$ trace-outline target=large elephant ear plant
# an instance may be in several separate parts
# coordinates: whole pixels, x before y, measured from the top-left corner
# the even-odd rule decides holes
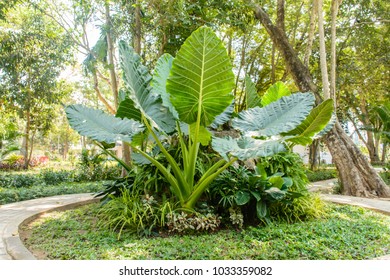
[[[120,141],[128,142],[134,152],[139,153],[151,163],[155,165],[171,185],[171,190],[183,208],[193,209],[202,194],[216,177],[238,159],[242,160],[270,155],[286,150],[288,140],[301,144],[310,142],[312,137],[324,129],[332,114],[332,105],[330,100],[313,110],[314,96],[309,93],[300,93],[283,96],[264,107],[254,107],[240,113],[232,122],[234,127],[242,132],[243,136],[237,139],[213,137],[209,128],[225,122],[232,112],[234,77],[229,57],[221,41],[209,27],[200,27],[184,43],[175,58],[167,54],[160,57],[152,78],[146,67],[142,65],[140,56],[124,42],[120,42],[120,56],[125,88],[116,116],[109,115],[99,110],[87,108],[81,105],[70,105],[65,108],[71,126],[81,134],[101,143],[110,144]],[[200,144],[209,146],[210,142],[214,150],[222,157],[195,182],[194,178],[197,158]],[[135,140],[142,132],[150,135],[170,166],[165,166],[158,161],[143,147]],[[178,162],[169,154],[163,141],[173,134],[178,136],[182,153],[182,162]],[[117,158],[122,165],[130,169],[124,162]],[[183,127],[187,127],[185,136]]]

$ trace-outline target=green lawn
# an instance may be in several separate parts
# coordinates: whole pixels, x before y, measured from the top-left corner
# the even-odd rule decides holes
[[[110,259],[114,260],[123,259],[154,259],[173,260],[178,259],[205,260],[232,259],[236,260],[245,259],[301,259],[305,260],[344,259],[370,259],[390,253],[390,217],[360,208],[348,206],[329,205],[328,214],[326,218],[291,224],[279,224],[266,227],[248,228],[242,231],[230,230],[222,230],[212,234],[176,236],[159,236],[147,238],[142,238],[129,233],[124,233],[121,239],[117,241],[117,234],[98,226],[98,204],[91,204],[80,208],[64,212],[55,212],[31,223],[30,236],[25,243],[31,251],[39,252],[40,258],[51,259]]]

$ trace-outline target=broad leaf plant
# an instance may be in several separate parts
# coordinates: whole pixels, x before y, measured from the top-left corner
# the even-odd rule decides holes
[[[88,108],[82,105],[72,105],[65,107],[69,122],[73,129],[97,142],[108,153],[127,169],[132,169],[108,149],[109,145],[121,141],[128,143],[136,154],[141,155],[148,162],[155,165],[171,185],[171,191],[185,209],[192,210],[201,196],[215,178],[236,161],[267,156],[284,151],[294,144],[309,144],[313,138],[326,133],[332,125],[328,123],[332,116],[333,107],[331,99],[314,108],[314,96],[310,93],[291,93],[279,84],[267,92],[260,102],[255,93],[251,92],[251,106],[232,119],[232,126],[243,134],[240,138],[222,138],[214,137],[211,129],[229,120],[234,109],[232,89],[235,85],[231,62],[221,41],[209,27],[200,27],[186,40],[174,58],[168,54],[160,56],[152,77],[146,67],[142,65],[140,56],[124,42],[120,42],[119,47],[123,79],[125,86],[120,95],[121,102],[115,116],[107,114],[100,110]],[[200,146],[210,145],[221,156],[202,176],[199,180],[195,181],[196,164]],[[181,162],[176,161],[167,149],[168,139],[174,135],[178,137],[182,155]],[[152,151],[140,143],[140,139],[151,139],[157,148]],[[154,157],[156,151],[164,155],[169,165],[165,166]],[[252,82],[247,77],[247,84]]]

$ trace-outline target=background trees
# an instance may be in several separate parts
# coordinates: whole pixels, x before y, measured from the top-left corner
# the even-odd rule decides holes
[[[21,6],[8,16],[8,21],[2,27],[0,34],[1,38],[0,43],[0,59],[1,79],[0,83],[2,98],[7,101],[7,109],[16,112],[24,122],[24,129],[22,150],[25,160],[25,168],[28,167],[32,152],[34,140],[37,131],[48,131],[55,114],[52,104],[59,103],[62,97],[62,90],[56,87],[56,80],[65,64],[70,58],[70,42],[54,23],[45,19],[36,10]]]

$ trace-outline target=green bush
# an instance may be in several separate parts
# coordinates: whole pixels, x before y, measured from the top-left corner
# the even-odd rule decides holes
[[[71,171],[63,170],[55,171],[51,169],[44,169],[46,170],[41,170],[40,175],[41,178],[43,182],[47,185],[57,185],[64,182],[72,182],[73,180],[73,172]]]
[[[31,174],[15,174],[12,173],[8,174],[0,175],[0,187],[5,188],[24,188],[33,186],[42,183],[41,179],[37,175]]]
[[[307,195],[307,190],[301,186],[299,191],[292,189],[294,184],[292,179],[279,172],[268,176],[262,166],[258,165],[253,173],[242,166],[236,167],[231,167],[220,176],[211,187],[211,196],[215,203],[220,205],[219,211],[226,217],[229,210],[229,218],[232,224],[243,225],[239,218],[242,213],[245,224],[252,224],[260,222],[271,223],[276,207],[272,205],[290,205],[298,198]],[[294,212],[294,208],[290,208],[290,212]],[[299,213],[298,216],[304,216]]]
[[[267,174],[271,175],[279,172],[292,179],[293,183],[291,190],[298,191],[306,190],[309,180],[306,173],[306,168],[302,160],[301,156],[295,153],[291,152],[284,152],[271,156],[257,159],[258,164],[262,165],[265,170]]]
[[[47,197],[51,196],[68,194],[83,193],[92,193],[97,192],[101,190],[101,183],[87,182],[89,183],[66,183],[52,186],[40,185],[35,186],[31,187],[9,188],[0,188],[0,205],[21,201],[33,199],[43,197]]]
[[[320,169],[315,171],[307,170],[306,173],[307,177],[310,182],[314,182],[331,179],[336,178],[337,178],[337,170],[335,169]]]
[[[174,208],[174,204],[168,201],[159,202],[154,197],[147,194],[143,194],[136,190],[123,189],[121,196],[111,196],[111,200],[104,204],[103,204],[99,212],[100,220],[100,226],[109,228],[114,231],[118,231],[118,240],[124,230],[136,233],[142,236],[148,236],[158,229],[164,226],[166,221],[166,217]]]

